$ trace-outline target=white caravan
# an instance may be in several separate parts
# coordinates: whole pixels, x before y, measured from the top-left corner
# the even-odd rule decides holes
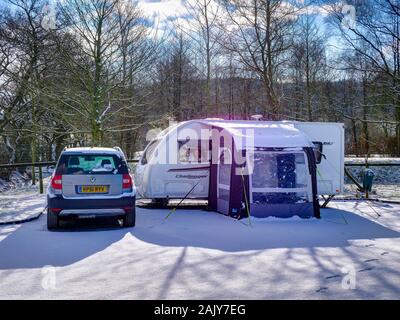
[[[315,146],[317,162],[317,194],[322,195],[333,196],[343,192],[344,176],[344,124],[338,123],[279,121],[226,120],[214,119],[205,119],[203,120],[192,120],[179,123],[164,130],[148,144],[143,153],[136,168],[135,179],[138,195],[142,198],[163,202],[169,199],[181,199],[186,197],[192,199],[208,199],[209,195],[211,146],[211,136],[203,133],[203,129],[207,129],[212,135],[211,127],[218,126],[228,126],[232,129],[246,127],[258,126],[262,124],[273,124],[291,126],[304,133]],[[197,138],[192,138],[195,131]]]

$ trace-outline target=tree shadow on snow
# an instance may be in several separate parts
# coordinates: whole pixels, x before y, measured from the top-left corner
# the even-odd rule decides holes
[[[323,209],[321,220],[313,219],[264,219],[253,221],[252,227],[246,225],[247,219],[238,221],[214,212],[209,212],[198,210],[178,210],[165,220],[170,210],[154,210],[137,208],[136,227],[127,229],[120,227],[115,219],[109,220],[84,221],[77,224],[68,225],[58,232],[49,232],[46,227],[46,216],[44,215],[38,220],[18,226],[16,230],[7,234],[3,233],[5,237],[0,243],[0,270],[26,268],[37,268],[49,265],[56,266],[66,266],[82,260],[104,250],[130,233],[138,240],[163,247],[193,247],[213,249],[229,252],[237,252],[278,248],[289,248],[345,247],[349,245],[349,241],[361,239],[394,238],[400,237],[400,233],[384,226],[370,219],[365,218],[351,212],[335,209]]]
[[[144,209],[139,213],[137,227],[133,229],[132,234],[139,239],[146,242],[163,246],[186,247],[198,247],[233,252],[279,248],[345,247],[353,240],[384,238],[395,238],[400,237],[400,233],[369,219],[348,211],[330,208],[322,210],[322,219],[280,219],[272,218],[252,220],[252,227],[248,226],[247,218],[238,221],[214,212],[179,210],[172,214],[167,220],[163,221],[164,217],[168,214],[168,210],[157,212]]]

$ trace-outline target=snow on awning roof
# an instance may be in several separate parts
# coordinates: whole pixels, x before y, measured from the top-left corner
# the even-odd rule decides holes
[[[201,123],[223,129],[229,132],[233,137],[236,145],[242,149],[249,148],[249,142],[254,141],[254,147],[277,148],[313,147],[314,145],[306,134],[298,129],[290,122],[278,121],[239,121],[217,120],[197,120]]]

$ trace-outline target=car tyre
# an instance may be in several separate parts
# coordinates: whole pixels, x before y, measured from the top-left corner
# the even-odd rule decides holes
[[[134,227],[135,225],[136,215],[135,210],[135,206],[131,211],[126,214],[124,218],[124,227]]]
[[[49,209],[47,209],[47,226],[48,230],[53,231],[58,229],[59,227],[59,217]]]

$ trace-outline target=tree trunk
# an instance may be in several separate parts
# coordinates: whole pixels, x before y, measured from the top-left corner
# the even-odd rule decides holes
[[[356,156],[358,157],[359,155],[359,149],[358,145],[357,132],[356,122],[353,118],[351,122],[352,124],[353,146],[353,150]]]
[[[367,97],[366,89],[367,91],[367,86],[365,78],[363,80],[363,109],[362,107],[363,113],[363,135],[365,142],[365,152],[368,156],[369,155],[370,149],[368,123],[367,121],[368,117]]]
[[[211,40],[210,27],[208,13],[208,5],[207,1],[209,0],[204,0],[204,16],[205,20],[206,36],[205,42],[206,48],[206,83],[205,87],[206,95],[206,109],[207,115],[212,115],[213,111],[211,107]]]
[[[102,43],[101,39],[102,33],[102,20],[100,20],[97,27],[96,34],[96,49],[94,59],[95,65],[93,86],[92,107],[91,131],[92,135],[92,146],[99,146],[101,143],[101,122],[100,115],[101,101],[102,101],[101,97],[102,93],[100,88],[101,84],[102,62]]]
[[[396,120],[397,124],[396,127],[396,156],[400,157],[400,103],[397,103],[396,108]],[[400,97],[398,97],[398,101],[400,101]]]

